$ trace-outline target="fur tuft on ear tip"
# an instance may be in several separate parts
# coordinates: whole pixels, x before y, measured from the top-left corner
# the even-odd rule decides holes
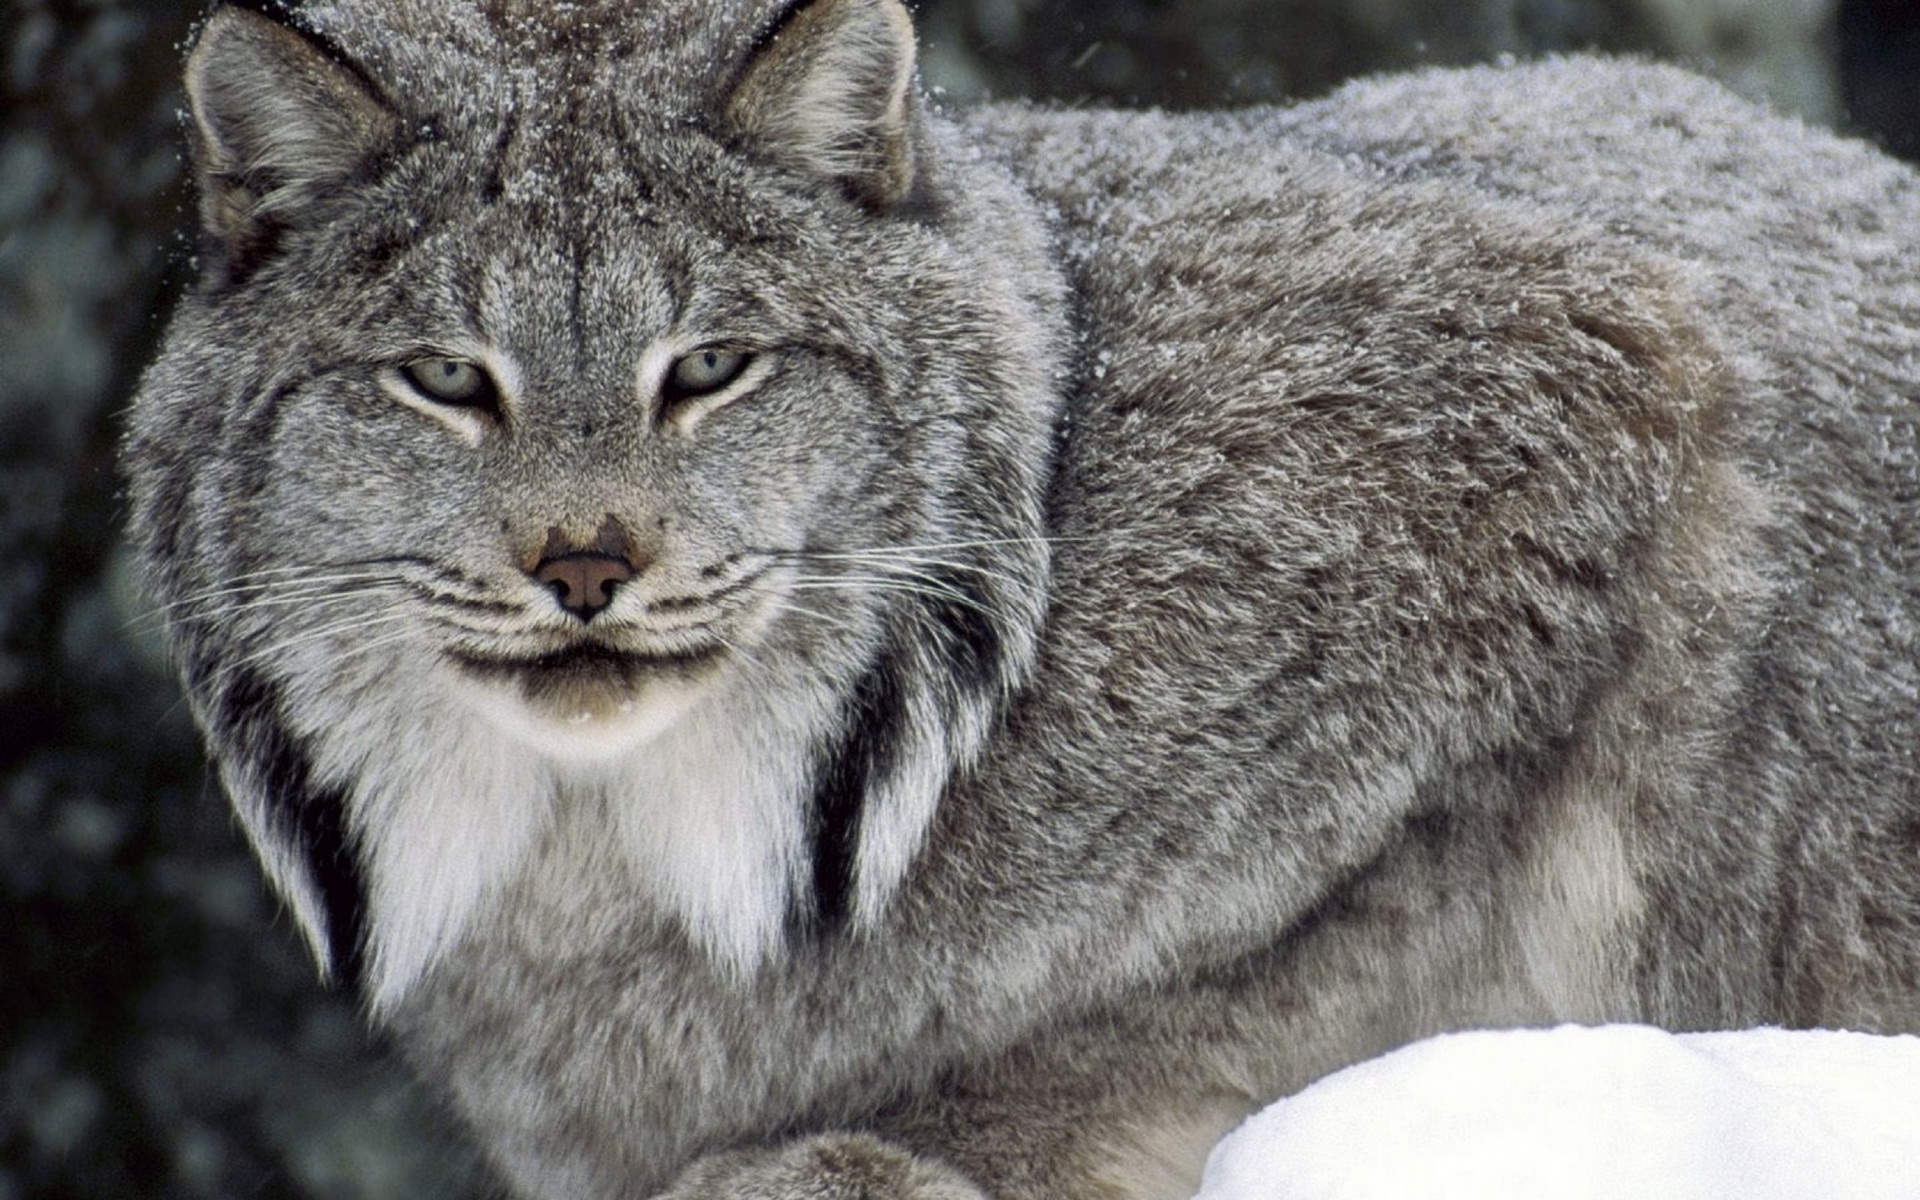
[[[912,193],[917,174],[912,83],[916,62],[913,24],[900,0],[805,0],[791,11],[752,58],[726,104],[726,124],[752,151],[819,179],[840,184],[859,199],[880,208],[891,208]]]
[[[292,220],[315,198],[352,177],[398,135],[398,117],[365,79],[295,30],[256,11],[224,6],[208,19],[188,58],[185,76],[202,221],[207,230],[229,246],[243,244],[267,222]]]

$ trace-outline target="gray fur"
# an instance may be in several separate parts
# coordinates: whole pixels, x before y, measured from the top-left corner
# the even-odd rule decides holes
[[[1296,109],[1202,116],[925,108],[895,0],[696,5],[345,0],[304,10],[296,33],[246,12],[216,15],[190,63],[207,261],[135,403],[127,452],[138,538],[222,781],[328,974],[353,982],[526,1196],[1141,1198],[1182,1194],[1212,1139],[1245,1112],[1340,1065],[1437,1030],[1573,1020],[1920,1029],[1920,181],[1911,170],[1658,66],[1582,61],[1379,79]],[[529,572],[568,554],[634,569],[584,625]],[[499,395],[480,407],[434,399],[403,368],[428,360],[486,369]],[[718,391],[673,392],[690,353],[711,345],[754,353]]]

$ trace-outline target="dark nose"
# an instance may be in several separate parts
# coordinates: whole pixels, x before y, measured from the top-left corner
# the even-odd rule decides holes
[[[616,587],[634,577],[635,569],[624,557],[596,552],[576,552],[545,558],[530,572],[534,578],[551,589],[562,607],[583,621],[589,621],[611,604]]]

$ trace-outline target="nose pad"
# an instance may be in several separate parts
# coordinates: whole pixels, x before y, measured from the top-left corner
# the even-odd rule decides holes
[[[545,558],[530,573],[534,579],[552,590],[560,606],[584,622],[591,620],[611,604],[616,587],[634,577],[635,567],[624,557],[594,552],[576,552]]]

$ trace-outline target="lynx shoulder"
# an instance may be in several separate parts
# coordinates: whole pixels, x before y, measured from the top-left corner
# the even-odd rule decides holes
[[[678,3],[336,0],[279,15],[217,10],[187,62],[204,264],[134,402],[125,454],[138,541],[218,776],[328,979],[357,991],[525,1196],[1157,1197],[1188,1194],[1210,1141],[1251,1109],[1341,1065],[1438,1030],[1600,1020],[1920,1029],[1920,187],[1915,171],[1662,67],[1585,60],[1377,79],[1300,108],[1192,116],[931,106],[916,89],[913,30],[898,0]]]

